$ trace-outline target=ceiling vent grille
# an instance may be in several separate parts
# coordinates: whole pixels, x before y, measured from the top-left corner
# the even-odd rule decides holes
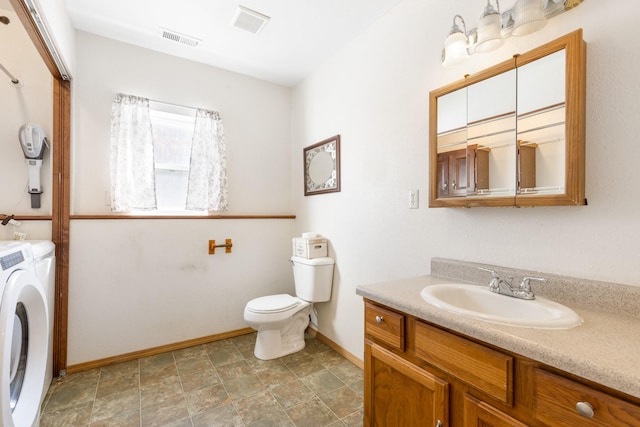
[[[202,40],[194,37],[183,34],[161,27],[160,29],[161,35],[164,38],[170,40],[187,45],[192,47],[196,47]]]
[[[240,5],[239,5],[235,17],[234,15],[233,25],[237,28],[256,34],[259,33],[270,19],[270,17]]]

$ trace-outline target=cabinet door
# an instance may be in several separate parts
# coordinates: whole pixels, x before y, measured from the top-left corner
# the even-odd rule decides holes
[[[528,425],[519,421],[489,405],[465,393],[464,402],[464,427],[528,427]]]
[[[448,426],[448,402],[449,384],[445,381],[414,365],[395,354],[374,344],[365,344],[365,414],[364,425],[389,427],[398,426],[411,426],[444,427]]]

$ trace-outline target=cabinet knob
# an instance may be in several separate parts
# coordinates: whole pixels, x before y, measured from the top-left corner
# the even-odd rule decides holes
[[[581,416],[588,418],[593,418],[594,416],[594,410],[591,404],[587,402],[578,402],[576,405],[576,409]]]
[[[375,320],[377,324],[381,324],[384,320],[384,317],[382,316],[377,316],[376,315]]]
[[[436,425],[436,427],[441,427],[443,426],[443,422],[441,420],[437,420]]]

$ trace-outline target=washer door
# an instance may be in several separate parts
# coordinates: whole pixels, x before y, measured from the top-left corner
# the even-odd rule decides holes
[[[47,335],[48,315],[44,292],[41,284],[32,272],[25,270],[17,270],[10,275],[5,287],[0,305],[0,424],[5,427],[13,427],[32,426],[37,420],[45,379],[48,339]]]

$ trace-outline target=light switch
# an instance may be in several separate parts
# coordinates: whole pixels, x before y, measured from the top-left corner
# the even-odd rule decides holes
[[[418,209],[419,207],[419,190],[415,189],[417,190],[410,190],[409,195],[409,208],[412,209]]]

